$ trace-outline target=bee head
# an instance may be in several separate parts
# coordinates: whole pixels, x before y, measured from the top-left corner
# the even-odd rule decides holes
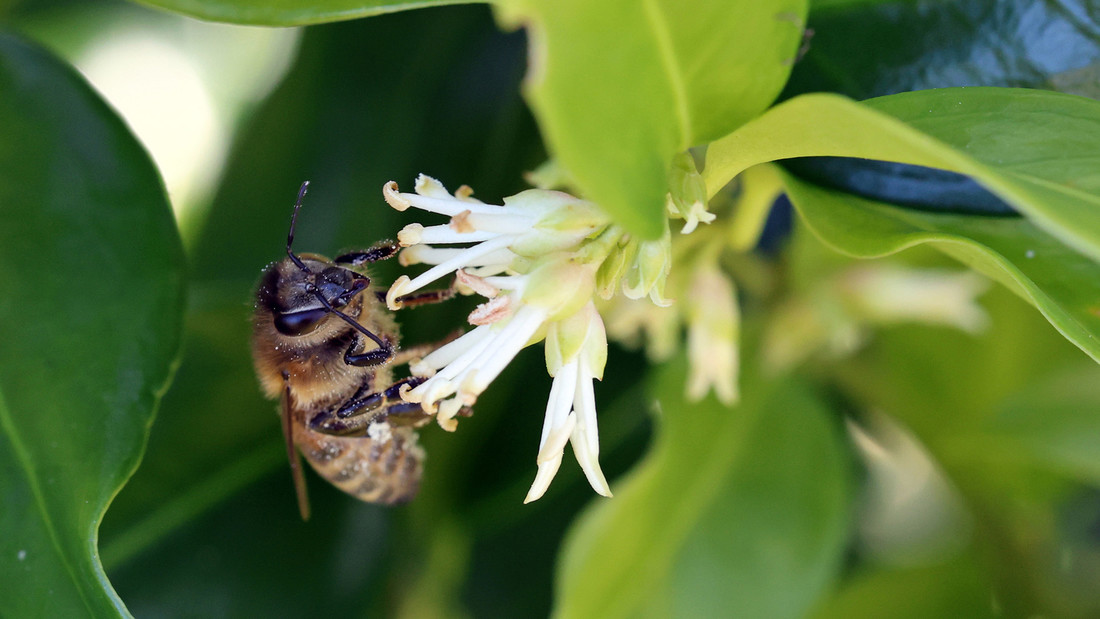
[[[310,254],[296,255],[292,249],[296,218],[309,185],[307,180],[301,186],[292,216],[286,247],[287,258],[270,266],[264,274],[257,296],[258,303],[272,313],[274,328],[284,336],[299,337],[312,333],[330,317],[337,317],[382,345],[381,340],[363,327],[355,319],[340,311],[369,286],[370,279],[362,274],[335,264],[323,256]]]
[[[295,261],[288,258],[271,265],[264,274],[257,295],[258,303],[271,313],[274,326],[280,334],[293,337],[303,336],[314,332],[329,317],[337,318],[335,313],[347,307],[357,295],[367,288],[370,280],[364,275],[336,265],[321,256],[304,254]]]

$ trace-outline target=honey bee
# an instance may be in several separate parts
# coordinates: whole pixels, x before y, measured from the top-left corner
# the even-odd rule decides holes
[[[401,392],[424,381],[416,376],[393,381],[392,368],[424,354],[431,346],[399,351],[398,328],[384,301],[384,293],[372,290],[364,265],[395,256],[400,246],[387,240],[365,250],[343,254],[332,260],[316,254],[295,254],[292,249],[296,219],[309,184],[302,183],[294,208],[286,245],[286,257],[264,269],[256,294],[253,321],[252,353],[259,382],[268,398],[279,397],[282,429],[302,519],[309,519],[309,508],[305,480],[297,452],[301,452],[317,473],[345,492],[367,502],[394,504],[409,501],[418,491],[425,455],[415,430],[431,419],[417,404],[402,401]],[[405,306],[436,302],[453,296],[453,289],[423,293],[402,299]]]

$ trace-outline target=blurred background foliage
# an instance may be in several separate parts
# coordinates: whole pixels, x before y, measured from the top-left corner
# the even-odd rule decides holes
[[[684,358],[652,365],[641,352],[612,345],[605,378],[598,386],[603,467],[617,496],[609,502],[593,496],[578,468],[567,461],[545,498],[523,506],[549,385],[540,348],[525,350],[485,395],[456,435],[429,426],[421,435],[429,454],[424,486],[415,502],[395,509],[361,504],[310,475],[313,519],[298,519],[274,408],[257,390],[248,349],[251,293],[262,267],[280,256],[295,190],[307,178],[312,186],[298,225],[297,248],[329,255],[395,235],[410,218],[385,206],[379,189],[390,179],[407,186],[422,171],[493,203],[526,187],[522,176],[548,158],[537,124],[520,93],[528,45],[523,31],[501,31],[484,5],[441,7],[289,30],[209,24],[123,2],[0,1],[2,24],[76,66],[116,109],[151,153],[165,181],[186,254],[188,286],[179,368],[160,405],[140,467],[110,505],[99,534],[99,557],[125,608],[135,616],[541,616],[948,617],[1015,616],[1086,617],[1100,615],[1100,369],[1028,305],[999,286],[980,294],[982,324],[969,329],[881,318],[863,307],[849,285],[869,265],[957,275],[958,264],[924,247],[872,263],[845,258],[823,245],[779,203],[764,234],[769,251],[729,256],[724,266],[737,278],[744,317],[742,402],[731,410],[711,396],[697,404],[683,400]],[[1100,80],[1100,8],[1088,2],[822,2],[812,5],[808,24],[814,33],[781,98],[823,89],[860,98],[933,87],[975,85],[1041,87],[1095,97]],[[463,300],[401,313],[404,342],[433,341],[453,329],[473,304]],[[56,582],[3,579],[0,599],[50,597]],[[27,544],[0,529],[3,570],[22,570]],[[45,616],[50,604],[0,604],[0,615]],[[38,258],[55,269],[82,257],[49,253]],[[87,208],[115,209],[108,193],[92,193]],[[17,360],[7,359],[3,396],[10,399]],[[380,263],[376,279],[391,282],[399,267]],[[95,273],[81,276],[81,286],[99,286]],[[20,285],[3,280],[6,298]],[[83,598],[91,615],[104,610]],[[776,350],[795,350],[776,363]]]

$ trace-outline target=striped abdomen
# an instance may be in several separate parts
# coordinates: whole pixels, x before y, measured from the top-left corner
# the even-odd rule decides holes
[[[372,423],[367,436],[338,436],[315,432],[302,425],[296,425],[294,432],[295,444],[317,473],[345,492],[367,502],[390,504],[406,502],[414,498],[418,490],[425,456],[424,451],[418,444],[418,436],[413,428],[406,426],[394,426],[385,421]]]

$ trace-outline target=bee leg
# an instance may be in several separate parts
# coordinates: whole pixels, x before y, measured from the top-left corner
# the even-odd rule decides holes
[[[363,264],[375,262],[393,257],[400,249],[400,245],[390,240],[380,242],[365,250],[346,253],[336,257],[333,261],[338,264],[349,264],[353,266],[359,266]]]
[[[453,280],[448,288],[441,290],[433,290],[409,294],[395,298],[397,305],[402,308],[407,308],[444,302],[454,297],[457,291]],[[386,291],[377,291],[375,294],[379,301],[386,302],[387,296]]]
[[[285,370],[282,374],[284,382],[284,389],[281,401],[281,423],[285,444],[297,497],[300,514],[303,521],[309,520],[310,510],[306,483],[293,437],[293,412],[291,402],[292,397],[289,382],[289,375]]]
[[[365,394],[361,393],[369,390],[370,385],[366,382],[354,396],[336,411],[336,416],[341,419],[345,419],[363,414],[379,408],[384,404],[390,402],[404,403],[401,397],[402,390],[414,388],[427,379],[420,377],[408,377],[395,382],[383,391]]]
[[[393,421],[394,425],[401,426],[409,426],[420,427],[432,416],[422,410],[419,403],[403,402],[398,402],[387,407],[383,417]]]
[[[357,335],[346,350],[344,356],[344,360],[346,364],[359,367],[370,367],[384,364],[390,361],[395,355],[395,350],[392,345],[388,341],[384,341],[384,345],[374,349],[361,353],[352,352],[359,347],[360,339]]]
[[[367,414],[379,410],[386,401],[382,394],[376,392],[357,399],[352,399],[342,404],[338,404],[319,412],[309,420],[308,425],[312,431],[341,436],[362,433],[376,416],[367,416]]]
[[[409,377],[398,381],[384,390],[371,392],[372,385],[368,379],[354,395],[342,404],[335,405],[318,413],[309,420],[309,426],[311,430],[328,434],[341,435],[355,434],[364,431],[369,424],[377,420],[384,420],[391,410],[396,414],[403,414],[401,405],[408,404],[400,400],[402,389],[416,387],[426,379],[418,377]],[[421,407],[416,403],[415,407],[418,411]]]

